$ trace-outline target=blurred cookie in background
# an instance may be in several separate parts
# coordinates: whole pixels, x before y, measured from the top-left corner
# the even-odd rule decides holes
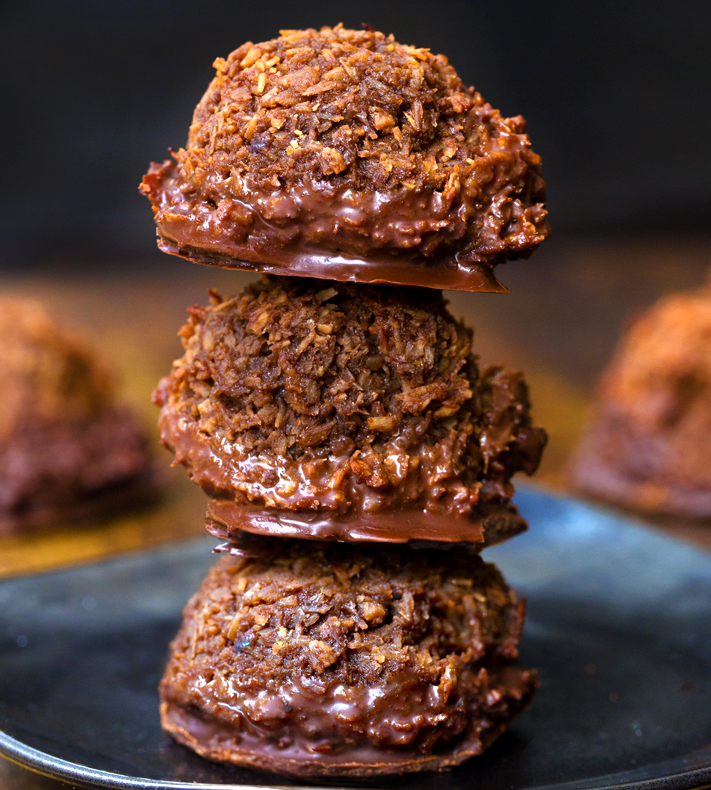
[[[666,296],[636,318],[619,344],[598,388],[598,402],[573,460],[570,476],[572,485],[583,493],[649,513],[670,514],[694,518],[711,518],[711,371],[711,283],[700,289]]]
[[[154,497],[159,488],[147,434],[132,411],[118,401],[116,384],[110,369],[83,340],[57,325],[38,302],[0,296],[0,355],[2,375],[0,379],[0,534],[119,511]]]

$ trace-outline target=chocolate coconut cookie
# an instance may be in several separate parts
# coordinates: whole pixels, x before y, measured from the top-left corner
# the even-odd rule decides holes
[[[637,319],[623,339],[600,385],[598,406],[579,448],[572,471],[573,483],[584,492],[641,510],[706,518],[711,517],[711,449],[707,438],[711,433],[711,286],[664,298]]]
[[[511,258],[528,256],[548,234],[540,159],[530,148],[523,117],[504,118],[473,89],[465,86],[444,56],[401,44],[379,32],[338,27],[283,31],[279,38],[255,45],[249,42],[215,64],[216,75],[194,114],[187,144],[161,165],[153,164],[141,187],[153,204],[160,249],[198,262],[264,272],[322,277],[330,280],[391,283],[477,291],[503,290],[492,273],[495,265]]]
[[[364,776],[449,768],[484,750],[527,705],[537,684],[536,673],[519,668],[517,647],[523,622],[523,607],[495,567],[476,556],[381,547],[360,548],[347,545],[268,539],[251,557],[225,557],[211,571],[186,610],[160,690],[162,726],[178,740],[209,759],[300,776]]]
[[[123,506],[154,493],[155,477],[147,437],[131,411],[117,404],[113,377],[85,344],[56,325],[39,304],[25,300],[0,298],[3,378],[0,390],[0,533],[88,516]]]
[[[497,542],[522,530],[526,525],[510,502],[512,474],[535,471],[546,438],[542,429],[532,426],[526,386],[521,375],[492,367],[480,374],[471,351],[472,332],[451,317],[440,292],[389,288],[275,277],[247,287],[239,296],[224,298],[213,292],[210,306],[190,309],[190,322],[180,331],[186,351],[156,390],[155,399],[162,408],[159,424],[162,441],[212,498],[209,527],[224,538],[236,529],[313,538],[400,542],[409,540],[466,541],[480,546]]]

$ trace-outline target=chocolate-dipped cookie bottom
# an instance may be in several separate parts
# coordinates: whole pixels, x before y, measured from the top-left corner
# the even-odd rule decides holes
[[[450,548],[455,546],[460,550],[476,552],[514,537],[527,529],[527,523],[512,503],[491,505],[465,517],[454,517],[415,509],[397,510],[379,513],[360,513],[341,516],[315,511],[301,511],[279,510],[251,505],[238,505],[228,500],[213,499],[209,501],[205,525],[208,532],[218,538],[230,541],[238,540],[246,533],[257,535],[315,540],[404,544],[417,547]]]

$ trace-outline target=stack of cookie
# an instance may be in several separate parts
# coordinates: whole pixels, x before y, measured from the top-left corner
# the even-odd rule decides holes
[[[195,261],[267,274],[235,297],[211,292],[210,305],[193,308],[181,333],[185,352],[156,390],[162,441],[210,497],[206,525],[225,553],[188,606],[161,686],[162,724],[175,738],[209,759],[297,775],[364,776],[451,767],[484,750],[528,703],[536,686],[536,673],[519,668],[517,650],[525,610],[496,568],[480,559],[479,550],[520,533],[527,526],[511,501],[513,474],[534,472],[545,442],[544,431],[533,426],[523,376],[494,366],[480,371],[472,349],[472,332],[449,313],[439,288],[502,291],[492,272],[496,263],[527,255],[548,235],[538,158],[530,149],[523,118],[504,118],[462,82],[444,57],[403,45],[371,29],[356,32],[339,27],[287,32],[267,43],[244,46],[215,63],[217,74],[196,110],[186,147],[147,174],[141,187],[154,205],[160,248]]]

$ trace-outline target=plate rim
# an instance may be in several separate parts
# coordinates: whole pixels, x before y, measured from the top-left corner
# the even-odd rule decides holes
[[[285,785],[271,785],[191,783],[169,780],[160,780],[137,777],[96,769],[60,758],[30,746],[0,730],[0,755],[19,765],[40,774],[57,780],[74,782],[89,788],[103,788],[114,790],[182,790],[190,788],[194,790],[270,790],[301,790],[297,788],[290,788]],[[348,790],[345,788],[320,788],[320,790]]]
[[[105,790],[353,790],[354,786],[328,785],[323,784],[292,786],[277,784],[264,785],[221,783],[200,783],[150,779],[130,776],[93,768],[56,757],[48,753],[25,744],[0,730],[0,755],[34,772],[56,780],[73,782],[88,788],[101,788]],[[528,785],[516,790],[703,790],[711,785],[711,747],[703,748],[700,753],[709,752],[709,760],[706,765],[676,771],[671,766],[687,758],[681,758],[656,764],[662,771],[665,765],[672,770],[649,778],[633,779],[633,775],[645,770],[641,768],[574,781],[544,785]],[[369,783],[366,790],[383,790]]]

